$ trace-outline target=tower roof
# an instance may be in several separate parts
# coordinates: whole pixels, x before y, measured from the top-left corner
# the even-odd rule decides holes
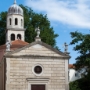
[[[23,17],[23,10],[20,6],[16,4],[16,0],[14,0],[14,4],[9,7],[8,11],[8,15],[15,14],[22,15]]]

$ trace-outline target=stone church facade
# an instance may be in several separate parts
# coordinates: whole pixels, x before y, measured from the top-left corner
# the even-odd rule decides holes
[[[64,53],[53,48],[45,43],[41,41],[40,37],[36,37],[35,40],[35,42],[30,43],[30,44],[24,41],[24,30],[25,32],[24,26],[23,11],[16,3],[16,1],[14,1],[14,4],[9,8],[7,18],[7,41],[11,41],[11,42],[10,50],[6,48],[10,48],[5,46],[7,45],[4,45],[0,46],[0,90],[69,90],[68,71],[68,62],[70,57],[68,53],[66,52],[64,52]]]

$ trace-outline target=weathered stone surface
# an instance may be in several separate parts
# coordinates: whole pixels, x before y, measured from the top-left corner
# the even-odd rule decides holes
[[[60,55],[56,53],[53,51],[52,51],[49,49],[43,46],[39,47],[41,48],[36,48],[32,46],[31,47],[24,49],[26,50],[22,50],[19,52],[12,55],[38,55],[43,56],[41,55],[46,56],[60,56]]]
[[[36,58],[30,58],[26,57],[28,58],[24,57],[26,58],[9,58],[10,66],[10,70],[7,70],[9,77],[8,76],[6,77],[10,79],[10,81],[8,81],[8,85],[7,86],[9,85],[9,90],[29,90],[28,87],[29,81],[25,80],[28,78],[35,78],[33,79],[42,78],[49,78],[49,81],[48,79],[47,84],[48,90],[66,90],[65,87],[66,82],[65,79],[66,78],[65,75],[65,60],[63,59],[49,59],[51,58],[47,59],[49,58],[45,59],[44,58],[42,59],[34,57]],[[60,56],[60,55],[54,52],[53,52],[46,48],[42,46],[42,47],[38,49],[39,48],[30,47],[24,50],[21,50],[20,52],[13,54],[16,55],[28,54],[41,55],[45,55],[58,56],[56,57]],[[42,74],[38,76],[35,76],[37,75],[33,73],[33,69],[35,65],[41,65],[42,67]],[[34,82],[36,85],[35,81],[31,81]],[[37,84],[39,83],[36,80]],[[8,60],[7,63],[8,65]]]

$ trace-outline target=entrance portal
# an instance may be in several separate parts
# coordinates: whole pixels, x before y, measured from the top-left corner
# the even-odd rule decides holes
[[[35,85],[31,85],[31,90],[45,90],[45,85],[39,85],[33,84]]]

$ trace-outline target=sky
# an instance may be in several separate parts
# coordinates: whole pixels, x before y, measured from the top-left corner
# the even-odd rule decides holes
[[[18,5],[20,4],[24,4],[22,5],[27,6],[33,8],[31,9],[38,13],[41,13],[45,15],[47,14],[47,16],[49,20],[51,23],[51,27],[53,27],[55,32],[55,33],[59,34],[58,38],[56,38],[57,46],[62,50],[60,51],[64,51],[64,47],[63,46],[65,41],[68,45],[68,52],[70,52],[71,59],[70,57],[69,63],[72,64],[76,62],[75,59],[79,54],[79,53],[73,50],[73,47],[76,45],[70,45],[70,43],[72,40],[70,33],[71,32],[78,31],[84,34],[90,33],[90,0],[16,0],[16,1]],[[4,11],[8,11],[8,8],[13,4],[14,0],[1,0],[0,7],[0,12]]]

